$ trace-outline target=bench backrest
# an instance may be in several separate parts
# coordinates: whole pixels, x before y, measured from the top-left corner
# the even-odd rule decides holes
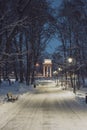
[[[7,97],[10,98],[12,98],[12,93],[8,92],[10,93],[7,93]]]

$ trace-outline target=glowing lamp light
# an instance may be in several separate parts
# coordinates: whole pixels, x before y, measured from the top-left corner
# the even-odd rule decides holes
[[[61,71],[62,71],[62,68],[59,67],[58,70]]]
[[[68,58],[68,62],[71,63],[73,62],[73,59],[72,58]]]
[[[36,63],[36,67],[40,66],[38,65],[40,64]]]

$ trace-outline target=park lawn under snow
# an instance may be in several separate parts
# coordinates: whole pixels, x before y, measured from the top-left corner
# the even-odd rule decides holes
[[[12,92],[14,96],[15,95],[18,95],[20,99],[21,96],[22,98],[22,95],[27,93],[28,92],[34,92],[35,89],[34,89],[33,85],[30,85],[28,86],[24,83],[15,82],[15,79],[11,79],[11,84],[10,86],[8,81],[4,81],[0,86],[0,104],[5,103],[7,102],[6,97],[7,99],[7,94],[8,92]],[[75,96],[74,97],[77,101],[78,99],[78,102],[82,103],[80,104],[85,104],[85,99],[87,92],[87,88],[79,88],[81,89],[77,91]],[[42,79],[44,80],[37,80],[36,83],[37,87],[38,85],[42,85],[42,86],[46,84],[47,87],[54,87],[52,86],[57,87],[61,89],[63,88],[60,86],[56,86],[56,82],[53,80],[46,80]],[[73,90],[70,90],[71,94]]]
[[[87,130],[87,122],[86,124],[87,116],[87,105],[85,102],[85,95],[86,90],[84,91],[78,91],[76,95],[71,91],[67,90],[62,90],[62,87],[60,86],[56,86],[56,83],[53,81],[41,81],[41,84],[42,85],[38,85],[35,89],[33,86],[27,86],[24,84],[20,84],[17,82],[13,83],[10,87],[7,82],[4,82],[1,87],[0,96],[4,97],[2,98],[4,99],[6,96],[7,92],[11,91],[14,94],[19,95],[19,100],[13,103],[1,100],[1,102],[3,101],[3,103],[0,104],[0,129],[5,130],[23,130],[21,129],[30,130],[76,130]],[[42,84],[43,82],[45,83],[43,84]],[[83,99],[84,99],[84,100],[80,100]]]
[[[56,86],[56,82],[52,80],[42,80],[38,81],[37,83],[37,87],[35,88],[32,86],[27,86],[24,84],[20,84],[17,82],[12,82],[11,86],[7,81],[3,82],[0,87],[0,119],[0,129],[5,130],[23,130],[21,129],[30,130],[75,130],[79,130],[79,129],[83,130],[87,130],[87,122],[86,124],[87,116],[87,105],[85,102],[85,94],[87,90],[86,88],[83,89],[78,91],[76,94],[76,95],[70,90],[63,90],[61,86]],[[6,98],[6,94],[11,91],[14,95],[18,95],[19,97],[18,101],[12,102],[7,102]]]
[[[6,97],[7,99],[7,93],[11,92],[12,93],[14,94],[12,95],[18,95],[19,97],[19,99],[22,95],[28,93],[26,92],[31,92],[29,93],[34,92],[35,89],[34,89],[33,85],[30,85],[28,86],[24,83],[15,82],[15,79],[11,79],[11,84],[10,86],[8,81],[3,81],[0,86],[0,104],[5,103],[7,102]],[[36,83],[37,86],[38,84],[38,83],[42,85],[47,84],[48,86],[49,87],[54,85],[55,87],[55,82],[52,80],[37,80]]]
[[[1,82],[3,83],[0,85],[0,104],[5,103],[7,102],[6,97],[7,99],[7,93],[11,92],[14,96],[15,95],[19,96],[19,98],[24,94],[28,92],[34,91],[32,90],[34,89],[32,85],[28,86],[27,85],[23,83],[15,82],[16,81],[12,79],[11,81],[11,85],[10,86],[8,81]]]

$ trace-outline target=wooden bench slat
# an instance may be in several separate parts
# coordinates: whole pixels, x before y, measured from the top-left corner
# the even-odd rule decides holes
[[[18,99],[18,96],[15,96],[11,93],[7,93],[8,102],[9,101],[14,101]]]

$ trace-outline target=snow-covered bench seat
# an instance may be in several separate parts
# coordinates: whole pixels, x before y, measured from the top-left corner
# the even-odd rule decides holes
[[[18,100],[18,96],[13,95],[10,91],[8,94],[7,92],[7,100],[9,101],[13,101]]]

